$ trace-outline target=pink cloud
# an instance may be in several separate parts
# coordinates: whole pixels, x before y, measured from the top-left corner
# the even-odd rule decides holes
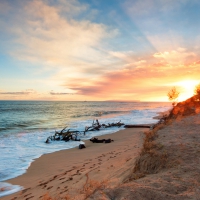
[[[172,66],[164,62],[155,63],[148,65],[148,63],[144,66],[139,68],[125,69],[107,73],[102,76],[98,79],[89,81],[90,80],[84,80],[78,82],[76,77],[76,79],[71,78],[68,84],[65,84],[66,87],[71,89],[81,95],[94,96],[100,98],[110,98],[119,96],[127,96],[131,97],[145,98],[152,95],[162,95],[166,96],[167,91],[172,87],[167,84],[171,83],[186,79],[189,77],[192,78],[197,79],[200,73],[200,68],[195,64],[190,63],[190,65],[176,66]],[[189,73],[188,68],[191,68]],[[82,81],[84,84],[82,86]]]

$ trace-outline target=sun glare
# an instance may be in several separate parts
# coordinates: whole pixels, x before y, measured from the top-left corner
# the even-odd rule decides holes
[[[179,101],[182,101],[187,99],[188,98],[189,98],[194,95],[194,90],[196,85],[199,84],[199,81],[195,80],[183,80],[185,81],[176,82],[174,85],[178,87],[180,87],[180,94]]]

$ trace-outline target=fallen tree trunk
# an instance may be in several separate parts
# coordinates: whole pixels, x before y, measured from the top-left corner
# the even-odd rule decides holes
[[[125,125],[124,128],[151,128],[151,126],[149,125]]]

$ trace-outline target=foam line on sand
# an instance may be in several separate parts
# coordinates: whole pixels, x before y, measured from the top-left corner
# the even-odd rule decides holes
[[[125,179],[128,175],[134,164],[135,159],[139,154],[143,143],[144,131],[150,130],[147,128],[142,128],[138,129],[127,129],[119,131],[115,133],[101,136],[98,136],[99,139],[106,139],[110,138],[115,141],[107,144],[103,143],[93,143],[89,140],[85,141],[86,149],[81,149],[75,148],[56,152],[44,155],[34,161],[29,168],[26,173],[16,178],[8,180],[7,182],[14,185],[19,185],[25,188],[21,191],[11,195],[2,197],[2,200],[19,199],[42,199],[43,195],[47,194],[53,197],[58,196],[63,196],[68,195],[72,196],[77,195],[78,191],[80,194],[80,200],[82,195],[80,191],[84,190],[86,184],[90,180],[97,184],[103,181],[113,186],[117,185]],[[51,148],[50,144],[47,148]]]

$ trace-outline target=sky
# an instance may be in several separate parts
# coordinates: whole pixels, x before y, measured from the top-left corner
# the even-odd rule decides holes
[[[132,101],[136,100],[145,101],[168,101],[167,93],[174,87],[180,92],[179,101],[185,100],[194,94],[194,86],[200,83],[200,0],[87,0],[0,0],[0,100],[22,100],[77,101],[96,101],[115,100]]]

